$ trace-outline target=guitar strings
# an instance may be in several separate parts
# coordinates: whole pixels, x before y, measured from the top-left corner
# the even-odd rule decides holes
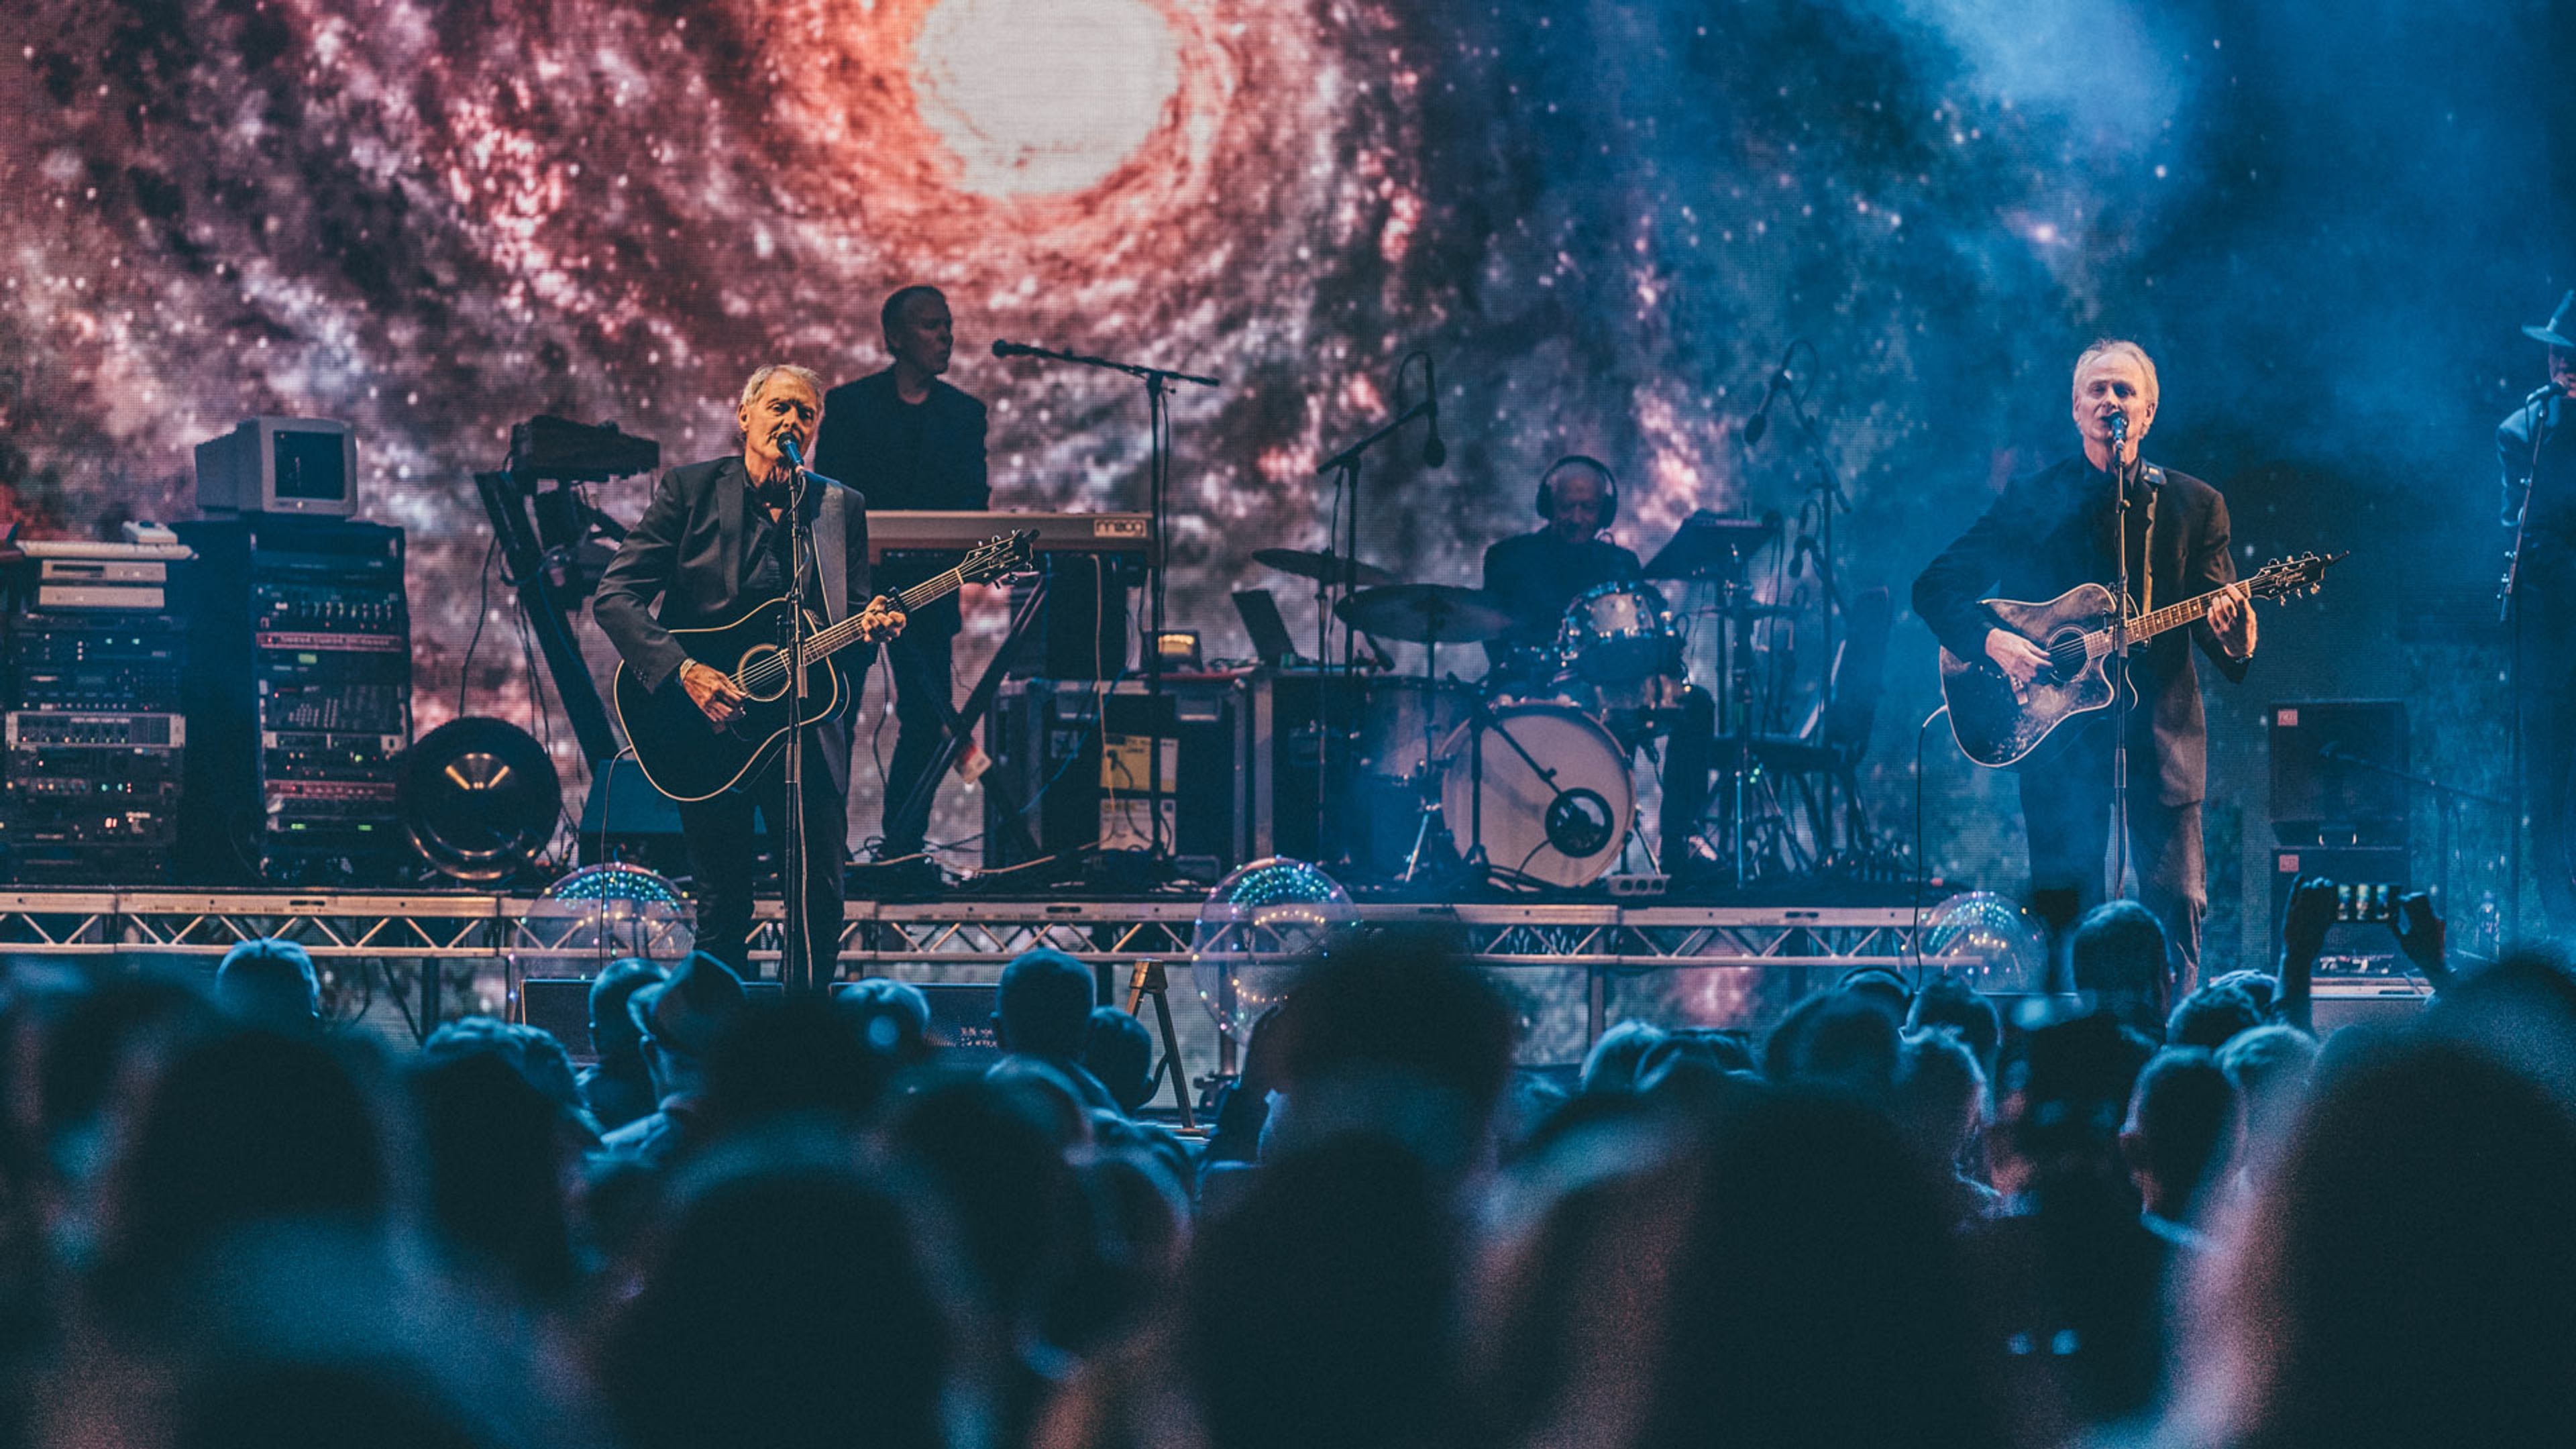
[[[901,593],[899,597],[907,614],[949,591],[952,577],[957,588],[963,586],[965,565],[961,564]],[[736,687],[754,691],[787,676],[784,649],[765,656],[733,677]],[[807,663],[815,662],[842,647],[857,631],[859,616],[854,615],[826,628],[807,642]]]

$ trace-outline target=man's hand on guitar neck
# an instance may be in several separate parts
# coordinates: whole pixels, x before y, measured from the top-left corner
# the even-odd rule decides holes
[[[2017,694],[2031,683],[2039,671],[2050,665],[2049,655],[2032,641],[2009,630],[1998,627],[1989,631],[1985,640],[1985,652],[1989,658],[2011,681]]]
[[[2249,660],[2255,651],[2257,634],[2255,618],[2250,600],[2241,597],[2236,589],[2232,588],[2211,598],[2205,617],[2221,646],[2234,661]]]
[[[682,688],[707,718],[715,731],[722,732],[741,717],[747,696],[726,672],[694,660],[686,660],[679,668],[677,676]]]
[[[908,618],[887,596],[880,595],[870,601],[859,617],[858,632],[862,642],[876,643],[891,639],[901,632]]]

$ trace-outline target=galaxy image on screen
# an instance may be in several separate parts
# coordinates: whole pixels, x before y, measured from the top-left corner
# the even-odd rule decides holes
[[[995,508],[1143,509],[1148,430],[1142,388],[1118,375],[991,356],[1004,338],[1218,377],[1173,393],[1169,617],[1220,658],[1249,653],[1227,593],[1274,588],[1293,632],[1313,632],[1307,586],[1254,565],[1255,547],[1323,548],[1339,501],[1317,464],[1399,410],[1398,361],[1420,348],[1436,359],[1446,466],[1426,468],[1416,432],[1370,454],[1357,500],[1362,557],[1404,579],[1472,586],[1486,545],[1533,528],[1532,485],[1560,453],[1598,455],[1621,481],[1617,541],[1650,556],[1694,510],[1783,521],[1758,587],[1794,613],[1764,628],[1761,707],[1787,729],[1814,707],[1824,673],[1814,557],[1828,468],[1848,505],[1833,526],[1840,587],[1892,589],[1898,610],[1863,786],[1878,828],[1947,878],[2011,890],[2023,865],[2011,778],[1969,766],[1934,725],[1917,795],[1915,726],[1935,704],[1932,638],[1904,607],[1912,576],[2016,474],[2070,452],[2068,369],[2097,335],[2141,340],[2163,376],[2154,456],[2227,492],[2240,571],[2285,552],[2349,550],[2333,592],[2263,616],[2265,657],[2244,686],[2211,689],[2211,939],[2259,949],[2265,927],[2262,713],[2274,697],[2409,697],[2421,766],[2482,789],[2505,778],[2493,741],[2494,423],[2546,375],[2522,335],[2576,278],[2569,17],[2541,0],[2133,4],[2126,0],[1638,0],[18,0],[0,34],[0,508],[31,537],[111,537],[122,520],[193,517],[190,447],[258,414],[337,419],[356,428],[363,516],[408,530],[418,732],[464,711],[510,718],[553,744],[576,802],[582,767],[518,636],[470,475],[499,465],[512,424],[546,412],[658,440],[666,466],[735,452],[734,399],[754,366],[796,361],[836,384],[886,366],[877,308],[901,284],[937,285],[956,316],[955,384],[988,403]],[[2455,894],[2500,887],[2504,825],[2472,811],[2451,832]],[[851,793],[858,842],[875,829],[874,678]],[[979,667],[1002,623],[991,600],[970,609],[961,670]],[[1757,442],[1743,432],[1791,345],[1790,392]],[[631,520],[648,480],[593,489],[603,510]],[[933,839],[972,835],[973,807],[949,793]],[[602,681],[615,659],[585,617],[575,625]]]

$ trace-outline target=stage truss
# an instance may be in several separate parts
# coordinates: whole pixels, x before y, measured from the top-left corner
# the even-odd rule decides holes
[[[689,940],[685,910],[602,918],[565,902],[481,893],[64,891],[0,893],[0,956],[212,961],[242,940],[274,936],[301,943],[328,975],[350,980],[380,966],[391,989],[421,993],[414,1028],[425,1032],[440,1016],[442,984],[457,1010],[504,1010],[525,978],[589,975],[615,955],[675,956]],[[1469,955],[1492,967],[1580,968],[1590,976],[1591,1028],[1598,1031],[1606,981],[1616,974],[1675,969],[1842,971],[1861,965],[1916,966],[1917,917],[1906,908],[1651,906],[1465,903],[1359,906],[1362,921],[1453,929]],[[839,954],[843,975],[881,974],[905,966],[998,967],[1040,945],[1104,966],[1190,961],[1200,907],[1195,900],[851,902]],[[776,959],[777,903],[764,901],[753,945],[754,960]]]

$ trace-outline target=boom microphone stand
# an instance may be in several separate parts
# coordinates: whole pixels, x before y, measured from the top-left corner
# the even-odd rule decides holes
[[[807,896],[809,867],[803,789],[806,747],[804,715],[808,694],[806,655],[809,626],[805,606],[812,535],[806,509],[810,479],[799,447],[790,436],[782,441],[781,451],[793,469],[787,515],[791,561],[786,653],[790,662],[789,735],[782,764],[786,799],[783,843],[780,852],[782,919],[780,978],[783,991],[792,996],[816,990]],[[838,940],[833,943],[836,972]]]
[[[2116,583],[2111,660],[2113,747],[2112,809],[2114,837],[2114,869],[2110,891],[2115,898],[2124,891],[2128,869],[2128,778],[2129,722],[2132,705],[2129,675],[2129,628],[2131,612],[2131,578],[2126,544],[2132,498],[2130,482],[2137,460],[2123,458],[2130,427],[2124,410],[2110,415],[2109,424],[2111,439],[2110,479],[2114,490],[2115,516]]]
[[[1148,777],[1149,854],[1156,869],[1168,876],[1174,849],[1163,833],[1161,746],[1165,722],[1161,645],[1166,623],[1165,608],[1168,542],[1169,418],[1166,392],[1171,383],[1187,383],[1212,388],[1222,385],[1217,377],[1191,374],[996,339],[991,350],[997,358],[1029,357],[1119,372],[1145,383],[1149,429],[1149,510],[1152,539],[1149,552],[1148,639],[1144,648],[1150,730],[1147,738]],[[1107,703],[1103,700],[1104,732]]]

